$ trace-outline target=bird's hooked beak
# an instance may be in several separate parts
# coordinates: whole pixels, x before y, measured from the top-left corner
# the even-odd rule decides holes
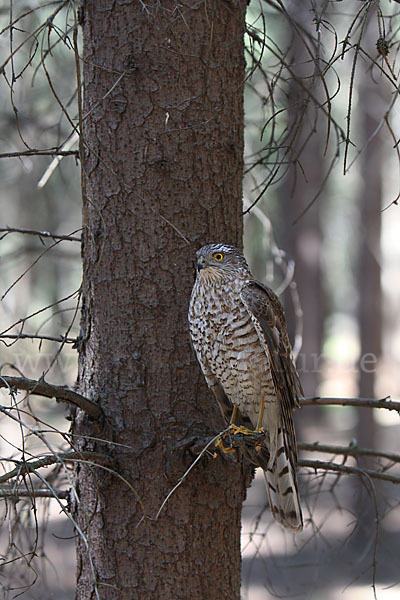
[[[205,267],[206,267],[206,261],[204,257],[202,256],[200,256],[197,260],[197,272],[198,272]]]

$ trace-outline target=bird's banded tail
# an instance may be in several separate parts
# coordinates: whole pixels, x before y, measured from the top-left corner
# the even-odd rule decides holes
[[[285,527],[295,532],[300,532],[303,527],[303,522],[296,477],[296,457],[292,455],[285,444],[284,435],[281,428],[278,431],[276,451],[275,457],[271,459],[267,469],[263,470],[265,478],[270,507],[273,517]]]

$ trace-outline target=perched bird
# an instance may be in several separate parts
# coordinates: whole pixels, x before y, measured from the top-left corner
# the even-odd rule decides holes
[[[292,412],[302,393],[301,384],[292,359],[292,352],[288,336],[283,308],[278,298],[272,290],[254,279],[242,253],[233,246],[221,244],[208,244],[197,251],[197,275],[191,297],[188,317],[193,347],[208,385],[214,393],[225,420],[231,423],[234,432],[264,431],[266,435],[261,447],[252,449],[247,446],[245,454],[254,465],[263,468],[271,512],[275,519],[290,530],[297,532],[302,530],[303,522],[296,477],[297,450]]]

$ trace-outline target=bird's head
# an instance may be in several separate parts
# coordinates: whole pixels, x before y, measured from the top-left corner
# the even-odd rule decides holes
[[[208,244],[199,249],[196,254],[197,258],[197,270],[198,276],[216,279],[226,276],[249,276],[249,269],[246,261],[242,253],[236,248],[232,246],[223,244]]]

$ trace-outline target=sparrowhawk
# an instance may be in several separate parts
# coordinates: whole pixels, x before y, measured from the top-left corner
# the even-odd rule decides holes
[[[266,436],[261,448],[246,451],[246,455],[253,464],[263,469],[271,512],[275,519],[287,528],[297,532],[302,530],[303,522],[296,477],[297,450],[292,412],[302,393],[301,384],[292,359],[292,352],[287,332],[283,308],[278,298],[272,290],[254,279],[242,253],[233,246],[218,244],[209,244],[197,251],[197,275],[190,300],[189,315],[190,333],[196,355],[208,385],[214,393],[225,420],[233,425],[241,425],[241,431],[264,430]]]

